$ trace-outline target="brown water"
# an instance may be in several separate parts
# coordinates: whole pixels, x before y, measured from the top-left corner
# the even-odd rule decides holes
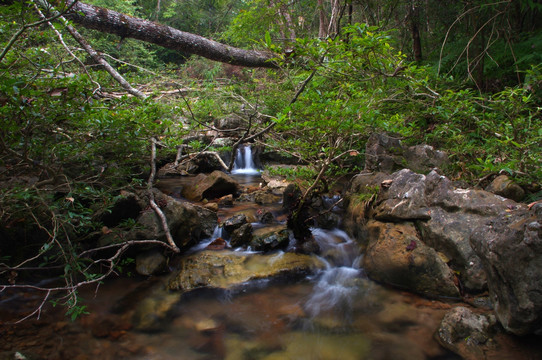
[[[341,230],[331,232],[314,229],[319,242],[328,253],[329,268],[321,273],[300,281],[260,281],[250,283],[233,291],[197,290],[183,296],[162,291],[166,276],[148,278],[136,277],[111,279],[99,287],[82,289],[81,294],[91,313],[71,322],[63,315],[64,309],[45,305],[39,319],[28,320],[16,325],[12,323],[40,304],[41,298],[35,293],[2,293],[0,300],[0,359],[13,359],[16,350],[30,359],[101,359],[167,360],[172,359],[202,360],[215,359],[241,360],[246,359],[366,360],[409,359],[460,359],[438,345],[433,336],[445,312],[453,306],[463,305],[421,298],[412,294],[388,289],[367,279],[359,266],[361,258],[357,247]],[[151,297],[175,305],[154,332],[139,332],[134,327],[134,313],[142,300]],[[488,359],[535,359],[540,349],[531,342],[504,336],[499,345],[487,351]],[[221,209],[218,216],[223,219],[241,211],[253,211],[259,206],[243,202],[232,208]],[[179,186],[174,181],[168,181],[167,186]]]

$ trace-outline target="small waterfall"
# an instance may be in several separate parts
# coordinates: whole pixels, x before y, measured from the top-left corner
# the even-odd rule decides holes
[[[220,238],[226,240],[229,236],[226,230],[222,227],[218,225],[214,228],[212,236],[211,237],[200,241],[199,243],[190,248],[186,253],[190,254],[204,250],[208,246],[215,240]],[[227,240],[226,242],[229,247],[229,243]]]
[[[260,172],[255,166],[253,158],[252,150],[250,145],[242,145],[237,150],[233,168],[231,174],[260,175]]]
[[[322,252],[322,255],[328,266],[318,279],[313,291],[304,307],[308,314],[313,318],[324,312],[329,311],[338,312],[346,316],[350,312],[355,296],[360,289],[358,279],[364,274],[360,266],[362,257],[359,253],[359,249],[355,243],[344,231],[337,229],[330,231],[316,228],[311,230],[315,239],[318,243]]]

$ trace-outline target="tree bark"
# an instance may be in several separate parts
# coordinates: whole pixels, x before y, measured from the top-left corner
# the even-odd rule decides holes
[[[117,35],[126,38],[132,38],[143,41],[156,44],[160,46],[178,51],[202,56],[212,60],[231,64],[249,67],[261,67],[274,68],[278,66],[271,60],[275,55],[267,51],[248,50],[240,49],[211,40],[198,35],[185,32],[150,21],[134,17],[103,8],[79,2],[72,0],[66,0],[66,6],[74,6],[64,17],[87,28]]]
[[[422,48],[420,35],[419,28],[419,10],[415,0],[411,2],[409,12],[410,24],[410,28],[411,32],[413,53],[415,61],[420,62],[422,59]]]
[[[324,7],[324,4],[323,0],[318,0],[317,3],[319,15],[319,35],[318,33],[319,38],[323,39],[323,38],[327,37],[328,33],[328,23]]]

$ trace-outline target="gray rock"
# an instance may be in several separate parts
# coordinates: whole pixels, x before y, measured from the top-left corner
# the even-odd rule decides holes
[[[485,272],[480,259],[475,253],[470,244],[469,239],[473,229],[483,225],[488,221],[488,217],[484,217],[476,214],[470,214],[462,212],[456,212],[450,213],[440,208],[436,207],[431,209],[431,220],[417,222],[418,228],[425,243],[437,250],[445,254],[449,261],[449,265],[458,272],[463,285],[468,290],[478,292],[484,291],[487,287],[487,281]]]
[[[447,154],[441,151],[435,149],[431,146],[425,144],[408,147],[402,144],[400,137],[396,135],[384,133],[373,133],[369,138],[366,144],[365,158],[365,170],[370,171],[390,173],[406,168],[410,169],[416,172],[425,173],[429,172],[431,169],[446,166],[449,162]]]
[[[388,173],[404,168],[407,166],[405,158],[403,157],[404,147],[399,137],[383,133],[372,133],[366,144],[365,158],[365,171],[378,171]]]
[[[244,214],[237,214],[223,221],[222,224],[223,228],[230,234],[235,230],[246,224],[247,224],[247,216]]]
[[[253,228],[250,223],[246,223],[241,226],[233,231],[230,235],[230,245],[234,248],[241,247],[245,247],[249,245],[252,240],[252,236]]]
[[[476,314],[467,308],[463,307],[455,307],[446,314],[441,323],[437,331],[437,339],[442,346],[460,355],[465,359],[481,359],[485,357],[480,345],[486,344],[491,337],[491,333],[496,323],[495,315],[490,315]]]
[[[430,210],[426,200],[425,175],[417,174],[410,170],[405,169],[392,174],[391,183],[387,186],[382,186],[378,195],[378,203],[374,210],[374,215],[375,219],[383,221],[423,220],[430,220]]]
[[[472,248],[469,239],[473,231],[495,217],[524,206],[513,201],[482,190],[457,189],[450,180],[433,170],[427,175],[417,174],[406,168],[390,175],[385,176],[380,173],[369,174],[363,173],[357,176],[351,183],[350,199],[345,220],[352,233],[364,247],[371,240],[366,229],[367,220],[372,218],[382,221],[400,222],[406,220],[415,222],[420,232],[422,242],[444,255],[448,260],[448,264],[453,270],[458,272],[462,284],[467,291],[480,292],[487,288],[485,271],[481,261]],[[378,193],[369,204],[358,199],[367,197],[367,190],[378,188]]]
[[[529,211],[523,207],[502,214],[473,232],[470,239],[472,245],[476,253],[481,259],[488,276],[488,287],[498,320],[506,330],[518,335],[523,335],[533,333],[542,334],[542,214],[538,213],[533,209]]]
[[[425,173],[434,168],[444,168],[449,162],[448,155],[444,152],[435,149],[431,146],[425,144],[421,145],[417,145],[409,147],[404,151],[404,156],[406,160],[408,168],[416,172]]]
[[[235,130],[241,128],[243,125],[243,119],[237,116],[233,115],[224,118],[216,119],[215,118],[214,124],[217,129],[222,130]]]
[[[285,225],[281,225],[273,227],[267,227],[259,229],[253,232],[253,238],[250,245],[253,250],[260,251],[269,251],[281,249],[285,249],[289,243],[289,232]]]

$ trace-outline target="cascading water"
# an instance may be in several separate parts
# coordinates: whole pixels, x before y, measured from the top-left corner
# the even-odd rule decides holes
[[[347,316],[352,307],[352,302],[360,288],[358,280],[362,274],[362,270],[360,266],[362,256],[359,254],[359,250],[355,243],[344,231],[337,229],[329,231],[317,228],[313,228],[312,233],[320,248],[322,255],[327,264],[327,268],[320,276],[315,286],[313,291],[304,307],[307,314],[314,318],[322,313],[330,310]]]
[[[254,163],[252,151],[250,145],[246,145],[240,146],[237,150],[234,165],[232,170],[232,174],[257,175],[261,174],[260,173],[259,169],[257,169]]]
[[[224,240],[229,236],[224,228],[218,225],[214,228],[212,236],[209,238],[201,241],[187,251],[187,254],[190,254],[198,252],[205,249],[208,246],[216,240],[220,238]],[[229,245],[227,241],[225,242]]]

